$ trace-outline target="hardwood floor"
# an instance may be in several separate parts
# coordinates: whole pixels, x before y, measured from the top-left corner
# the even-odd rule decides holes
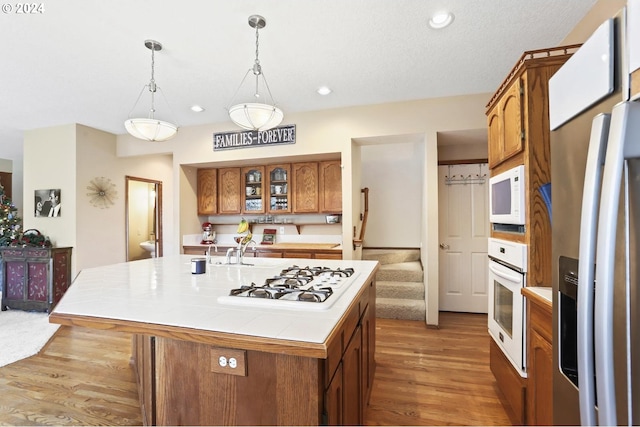
[[[424,322],[383,319],[377,319],[376,356],[377,365],[370,402],[365,417],[366,425],[511,425],[509,418],[502,404],[502,398],[489,367],[489,339],[486,315],[441,312],[439,329],[427,328]]]
[[[510,421],[501,403],[494,379],[489,369],[489,339],[486,328],[486,315],[442,313],[440,329],[428,329],[423,322],[377,319],[377,368],[370,403],[365,415],[367,425],[509,425]],[[0,425],[141,425],[142,421],[133,371],[129,364],[131,344],[129,334],[63,326],[40,354],[0,368]]]
[[[131,348],[131,336],[123,333],[106,332],[98,330],[61,326],[47,346],[37,355],[0,368],[0,425],[141,425],[142,421],[134,375],[129,363]]]

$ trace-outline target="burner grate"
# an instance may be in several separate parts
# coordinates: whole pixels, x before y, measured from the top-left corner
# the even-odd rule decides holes
[[[319,303],[326,301],[335,291],[328,284],[339,286],[343,278],[352,276],[354,272],[353,268],[339,269],[334,269],[326,267],[302,267],[295,265],[282,270],[280,274],[264,280],[264,285],[260,286],[253,282],[249,285],[244,285],[230,291],[229,296],[264,299],[297,301]]]

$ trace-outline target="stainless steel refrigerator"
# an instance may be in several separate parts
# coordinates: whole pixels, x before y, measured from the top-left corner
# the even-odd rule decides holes
[[[550,80],[551,166],[552,239],[554,354],[553,361],[554,425],[576,424],[591,425],[640,424],[640,326],[637,309],[640,305],[639,279],[636,268],[640,254],[637,248],[640,220],[640,103],[629,102],[628,75],[624,40],[625,30],[625,11],[623,10],[602,25]]]

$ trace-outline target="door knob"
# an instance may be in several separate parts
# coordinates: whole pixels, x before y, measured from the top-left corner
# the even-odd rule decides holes
[[[442,249],[447,250],[450,248],[449,245],[442,243],[440,245],[439,243],[439,247]]]

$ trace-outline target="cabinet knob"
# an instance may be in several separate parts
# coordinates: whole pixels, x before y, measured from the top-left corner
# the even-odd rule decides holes
[[[438,245],[440,246],[439,247],[444,250],[448,250],[450,247],[449,245],[442,243]]]

